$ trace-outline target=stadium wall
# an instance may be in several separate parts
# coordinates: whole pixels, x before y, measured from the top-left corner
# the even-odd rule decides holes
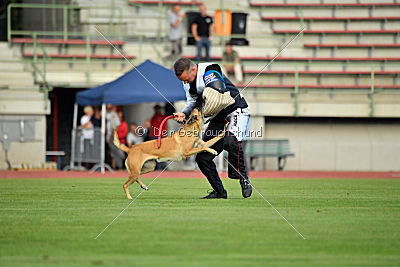
[[[400,125],[397,120],[381,119],[361,119],[327,118],[287,118],[267,117],[264,130],[265,138],[270,139],[290,139],[291,150],[295,153],[295,158],[288,158],[287,165],[287,170],[324,170],[347,171],[400,171],[400,145],[399,141],[400,131]],[[260,162],[265,169],[276,169],[276,159],[271,158]]]

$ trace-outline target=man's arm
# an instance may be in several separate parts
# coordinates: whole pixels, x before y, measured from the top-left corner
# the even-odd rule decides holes
[[[214,34],[214,27],[215,29],[214,24],[215,23],[211,23],[209,27],[209,36],[210,42],[213,38]]]
[[[195,40],[198,41],[201,39],[199,38],[197,28],[198,30],[198,26],[195,21],[192,25],[191,30],[192,30],[192,34]]]

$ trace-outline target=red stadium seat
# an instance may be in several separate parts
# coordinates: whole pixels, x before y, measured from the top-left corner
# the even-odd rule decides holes
[[[132,59],[136,58],[136,56],[130,55],[123,55],[125,56],[120,55],[106,54],[107,55],[95,54],[91,54],[90,57],[92,59],[122,59],[126,58],[128,59]],[[86,58],[86,54],[48,54],[48,57],[53,58]],[[34,57],[34,54],[32,53],[26,53],[22,55],[25,57]],[[38,53],[37,56],[41,58],[45,56],[41,53]]]
[[[301,70],[297,73],[304,75],[371,75],[371,71],[329,71],[327,70],[317,71]],[[257,73],[265,74],[287,74],[291,75],[295,74],[295,70],[265,70],[261,72],[259,70],[253,69],[255,70],[247,69],[243,71],[246,74],[259,74]],[[400,74],[400,70],[398,71],[375,71],[374,74],[377,75],[398,75]]]
[[[400,33],[400,29],[395,29],[397,30],[304,30],[303,33],[306,34],[398,34]],[[274,30],[274,33],[279,34],[296,34],[300,32],[300,30]]]
[[[400,6],[400,3],[395,2],[391,3],[380,2],[377,2],[373,3],[250,3],[250,7],[267,7],[265,8],[272,7],[312,7],[310,8],[317,7],[365,7],[386,6]]]
[[[399,61],[400,57],[278,57],[274,59],[277,61],[330,61]],[[240,58],[241,60],[250,61],[268,61],[273,59],[273,57],[271,56],[261,56],[257,57],[253,56],[241,56]],[[210,58],[212,59],[211,60],[219,61],[223,57],[219,56],[214,56]],[[184,56],[187,58],[191,59],[195,59],[195,56]]]
[[[38,39],[38,42],[42,44],[62,44],[81,45],[85,45],[87,40],[83,39],[40,39],[42,38]],[[125,44],[125,42],[123,41],[109,41],[111,42],[100,40],[90,40],[90,45],[110,45],[110,42],[112,45],[116,45],[120,46]],[[13,43],[32,44],[34,43],[34,39],[32,38],[13,38],[12,41]]]
[[[400,20],[400,16],[387,16],[365,17],[339,17],[325,16],[327,17],[319,16],[306,16],[308,17],[303,17],[303,20],[312,21],[342,21],[353,20],[362,21],[366,20],[370,21],[383,20]],[[275,20],[294,20],[296,21],[302,19],[301,17],[297,16],[262,16],[261,19],[266,21]]]
[[[311,48],[396,48],[400,47],[400,44],[386,44],[382,43],[368,44],[342,44],[338,43],[340,44],[304,44],[304,47]]]
[[[370,84],[362,85],[344,85],[340,84],[336,85],[314,85],[300,84],[299,83],[298,88],[320,89],[370,89],[371,85]],[[246,87],[255,88],[295,88],[295,84],[274,84],[276,85],[271,84],[265,85],[251,84],[247,85],[245,84],[238,84],[237,87],[242,88]],[[374,85],[374,88],[379,89],[400,89],[400,85]]]
[[[199,5],[203,2],[195,1],[162,1],[162,4],[165,5],[177,5],[175,4],[182,5]],[[129,3],[130,4],[144,4],[155,5],[159,4],[159,1],[155,0],[148,0],[150,1],[143,0],[139,1],[135,0],[130,0]]]

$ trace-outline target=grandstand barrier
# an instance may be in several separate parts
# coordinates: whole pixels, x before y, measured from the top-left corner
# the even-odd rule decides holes
[[[137,4],[142,5],[160,5],[158,4],[165,5],[176,5],[176,4],[180,5],[191,6],[199,5],[203,2],[195,1],[169,1],[147,0],[149,1],[143,0],[130,0],[129,3],[129,4],[133,5]]]

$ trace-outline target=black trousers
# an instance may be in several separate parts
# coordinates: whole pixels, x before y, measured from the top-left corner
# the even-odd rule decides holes
[[[228,178],[234,179],[247,178],[247,171],[245,161],[245,156],[243,146],[243,142],[239,142],[233,134],[229,132],[226,132],[224,138],[220,140],[211,147],[218,152],[218,154],[225,150],[228,152],[228,174]],[[202,173],[205,175],[213,189],[217,192],[221,193],[225,191],[224,187],[220,178],[215,164],[213,160],[215,156],[207,152],[202,152],[197,154],[196,161]],[[225,124],[229,121],[223,116],[217,116],[211,120],[203,136],[203,141],[208,141],[223,131]]]

